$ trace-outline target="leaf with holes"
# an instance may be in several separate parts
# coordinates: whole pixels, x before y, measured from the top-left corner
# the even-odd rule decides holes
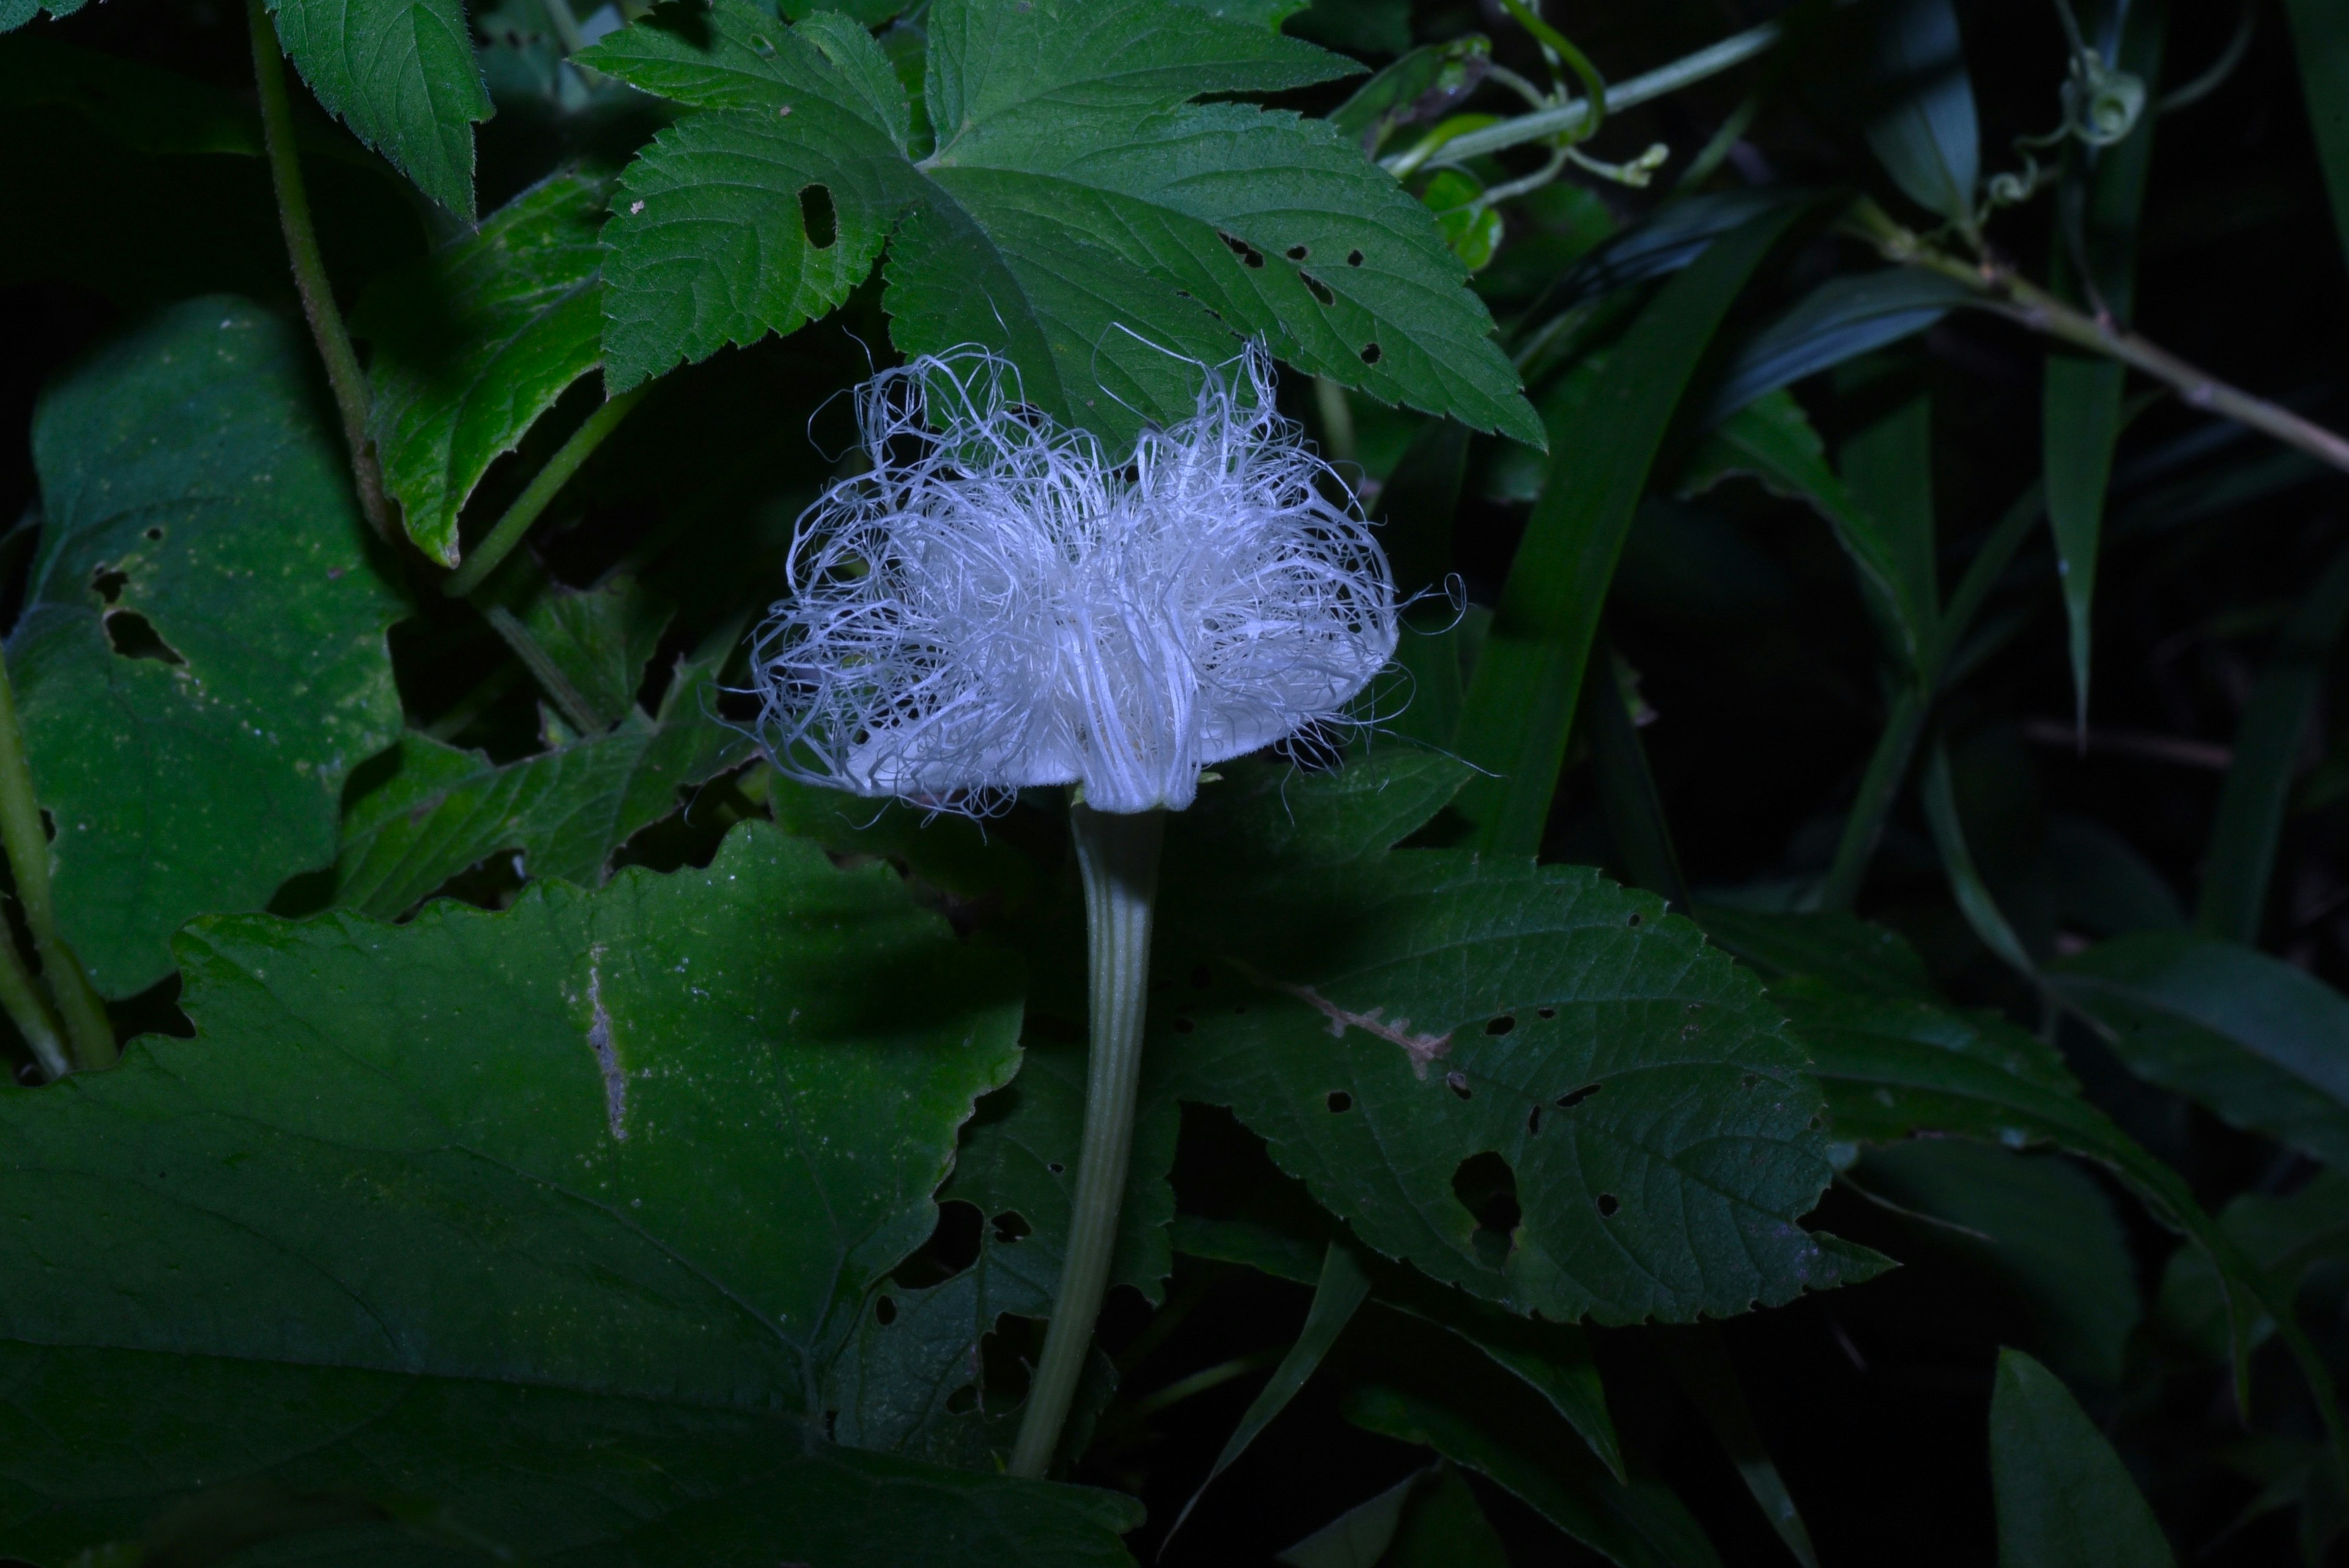
[[[135,1532],[175,1495],[264,1485],[423,1499],[475,1541],[595,1563],[1123,1563],[1114,1533],[1139,1521],[1125,1501],[862,1455],[814,1440],[817,1392],[885,1273],[931,1231],[957,1126],[1017,1063],[1017,966],[966,949],[883,867],[840,872],[817,849],[756,825],[736,830],[709,867],[661,877],[633,869],[596,894],[544,884],[501,915],[444,902],[397,929],[344,913],[301,923],[221,918],[180,938],[196,1040],[148,1039],[115,1072],[46,1091],[0,1090],[0,1185],[10,1213],[0,1260],[16,1283],[0,1307],[1,1431],[82,1432],[101,1410],[107,1440],[20,1442],[0,1491],[0,1552],[48,1560]],[[108,1214],[107,1246],[89,1245],[92,1210]]]
[[[1759,983],[1653,898],[1611,886],[1591,870],[1385,846],[1417,826],[1413,814],[1371,818],[1362,805],[1379,799],[1377,765],[1364,763],[1333,776],[1245,770],[1170,828],[1169,859],[1206,873],[1167,890],[1155,964],[1185,981],[1153,1009],[1151,1051],[1173,1058],[1179,1095],[1231,1107],[1362,1241],[1438,1279],[1524,1313],[1609,1323],[1724,1315],[1874,1273],[1882,1260],[1798,1225],[1828,1180],[1820,1095]],[[1351,844],[1330,821],[1358,823]]]
[[[656,718],[634,709],[612,732],[502,765],[411,731],[401,738],[388,774],[350,804],[335,872],[334,902],[388,919],[402,914],[460,873],[498,853],[519,852],[527,876],[595,886],[614,852],[632,836],[678,808],[678,792],[743,763],[755,750],[751,739],[716,716],[722,647],[715,656],[681,663]]]
[[[699,110],[659,136],[626,175],[608,234],[607,376],[616,390],[730,343],[791,329],[837,305],[891,243],[886,300],[895,343],[910,354],[983,342],[1019,363],[1030,402],[1116,439],[1191,410],[1199,361],[1220,362],[1254,337],[1299,369],[1538,445],[1543,434],[1432,215],[1326,123],[1197,96],[1294,88],[1349,73],[1352,63],[1257,24],[1143,0],[1073,6],[1047,0],[950,0],[930,11],[925,104],[939,141],[925,152],[911,139],[908,100],[872,37],[829,16],[784,29],[744,0],[719,0],[691,32],[661,14],[606,39],[583,57],[599,69]]]
[[[169,934],[199,913],[262,909],[288,877],[331,864],[344,775],[398,735],[400,712],[384,634],[403,603],[370,566],[338,436],[324,424],[312,385],[313,350],[298,330],[243,302],[214,297],[172,306],[105,348],[47,392],[33,422],[45,522],[23,614],[6,644],[38,797],[55,819],[54,877],[60,928],[103,994],[127,996],[170,974]]]
[[[608,183],[576,173],[558,175],[524,192],[424,261],[384,279],[369,290],[354,319],[354,330],[371,344],[372,432],[382,458],[386,487],[400,504],[408,535],[420,549],[447,566],[459,563],[458,514],[493,461],[512,451],[565,389],[597,367],[603,352],[599,234]]]
[[[287,54],[325,108],[344,120],[361,140],[385,155],[430,198],[466,219],[473,216],[473,123],[489,118],[493,109],[483,86],[460,0],[270,0],[278,36]]]

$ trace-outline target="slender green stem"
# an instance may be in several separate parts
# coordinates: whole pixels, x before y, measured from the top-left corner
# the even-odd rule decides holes
[[[602,734],[613,721],[596,711],[511,610],[495,603],[483,609],[484,618],[524,665],[572,726],[584,736]]]
[[[58,1012],[62,1016],[74,1067],[95,1068],[110,1065],[118,1054],[113,1030],[102,1004],[89,988],[77,960],[57,932],[49,874],[49,841],[36,795],[5,660],[0,660],[0,845],[5,847],[18,898]],[[37,1053],[42,1048],[13,1002],[8,1009]],[[37,1029],[46,1020],[46,1013],[31,1013]],[[0,926],[0,942],[11,941]]]
[[[640,387],[611,398],[595,409],[538,472],[462,565],[442,586],[442,591],[452,597],[467,596],[502,564],[564,487],[641,400],[647,389]]]
[[[72,1071],[72,1064],[57,1020],[30,971],[26,966],[5,921],[0,921],[0,1004],[28,1045],[44,1075],[53,1082]]]
[[[1734,67],[1767,51],[1780,40],[1782,28],[1771,22],[1734,36],[1649,73],[1609,87],[1605,96],[1605,112],[1614,113],[1671,93]],[[1459,163],[1485,154],[1578,130],[1591,115],[1588,99],[1573,99],[1550,109],[1513,118],[1448,140],[1434,157],[1420,156],[1421,162]],[[1411,152],[1381,161],[1392,172]]]
[[[375,448],[367,434],[370,393],[325,271],[296,149],[282,50],[264,0],[247,0],[254,67],[267,151],[281,222],[295,279],[343,422],[357,492],[366,518],[381,538],[392,539],[393,524]]]
[[[1992,260],[1973,264],[1936,248],[1897,223],[1865,198],[1855,204],[1847,218],[1853,231],[1875,244],[1889,261],[1940,274],[1966,285],[1983,296],[1986,305],[2034,331],[2117,361],[2176,389],[2189,406],[2223,416],[2308,453],[2343,472],[2349,472],[2349,439],[2224,382],[2106,317],[2085,313]]]
[[[1164,813],[1106,814],[1077,804],[1071,820],[1087,907],[1091,1029],[1087,1098],[1068,1243],[1047,1337],[1031,1385],[1009,1469],[1014,1476],[1041,1477],[1051,1463],[1090,1350],[1114,1249],[1130,1157],[1142,1054],[1154,907]]]

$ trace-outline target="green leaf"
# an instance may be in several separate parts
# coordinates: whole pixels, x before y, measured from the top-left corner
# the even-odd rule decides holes
[[[400,504],[408,535],[419,549],[446,566],[459,564],[459,513],[495,459],[517,448],[525,433],[569,386],[596,368],[602,358],[601,248],[598,237],[609,182],[593,176],[564,172],[529,190],[418,265],[388,276],[371,287],[353,319],[354,331],[370,342],[374,403],[370,427],[382,459],[386,486]]]
[[[320,421],[307,337],[250,304],[214,296],[177,305],[109,344],[47,391],[35,417],[32,443],[45,505],[40,547],[7,652],[39,800],[54,818],[53,874],[60,929],[104,995],[129,996],[171,973],[170,933],[200,912],[262,909],[287,877],[331,864],[344,775],[398,736],[400,712],[384,634],[403,606],[369,564],[339,437]]]
[[[46,10],[52,18],[61,18],[78,13],[88,0],[0,0],[0,33],[25,26]]]
[[[2101,1026],[2126,1064],[2141,1076],[2204,1105],[2230,1124],[2278,1138],[2333,1164],[2349,1164],[2349,1002],[2302,970],[2244,947],[2180,932],[2150,932],[2105,942],[2049,967],[2046,977],[2060,995]]]
[[[1771,979],[1796,974],[1818,977],[1846,991],[1889,997],[1930,1000],[1936,996],[1921,956],[1903,937],[1889,929],[1841,912],[1763,912],[1707,902],[1698,904],[1693,914],[1711,940]]]
[[[1491,40],[1476,33],[1457,38],[1413,49],[1376,73],[1328,117],[1332,126],[1372,157],[1377,155],[1389,136],[1401,128],[1434,119],[1475,89],[1490,68]]]
[[[1126,1501],[857,1455],[812,1440],[816,1392],[895,1262],[929,1233],[957,1126],[1017,1063],[1017,966],[966,948],[884,867],[841,873],[817,849],[753,824],[730,836],[707,871],[624,874],[597,894],[542,883],[501,915],[440,903],[398,929],[344,913],[302,923],[219,918],[181,937],[195,1039],[137,1044],[118,1069],[50,1092],[0,1090],[0,1184],[8,1195],[9,1296],[0,1312],[12,1418],[52,1436],[20,1445],[0,1498],[0,1551],[47,1558],[131,1532],[173,1495],[256,1482],[421,1496],[481,1539],[592,1563],[1123,1563],[1112,1534],[1139,1521]],[[66,1438],[102,1413],[106,1440]]]
[[[1984,880],[1966,838],[1954,789],[1947,746],[1937,741],[1930,751],[1920,784],[1920,800],[1954,899],[1970,928],[1985,947],[2022,976],[2031,977],[2037,971],[2033,959]]]
[[[1835,1135],[1840,1145],[1889,1144],[1925,1131],[1973,1137],[2016,1149],[2047,1144],[2103,1165],[2136,1191],[2158,1220],[2187,1235],[2209,1256],[2225,1282],[2238,1405],[2248,1407],[2250,1333],[2262,1312],[2276,1319],[2337,1443],[2344,1428],[2328,1373],[2298,1324],[2278,1316],[2278,1293],[2238,1245],[2202,1211],[2185,1181],[2079,1096],[2077,1084],[2052,1047],[1990,1013],[1961,1013],[1922,1001],[1856,996],[1801,977],[1774,985],[1771,995],[1787,1013],[1829,1101]]]
[[[950,0],[929,14],[926,106],[940,145],[916,160],[906,147],[903,102],[871,42],[780,28],[742,0],[717,0],[704,45],[653,17],[587,50],[582,62],[702,110],[662,133],[626,174],[607,239],[607,378],[616,390],[726,344],[791,329],[837,305],[890,241],[887,296],[894,341],[909,354],[982,342],[1019,364],[1029,401],[1117,439],[1192,411],[1197,362],[1220,362],[1257,336],[1283,360],[1371,393],[1537,442],[1540,430],[1432,216],[1326,123],[1232,103],[1191,105],[1198,94],[1278,91],[1347,74],[1350,62],[1242,20],[1138,0],[1072,8],[1010,0]]]
[[[2175,1568],[2176,1559],[2153,1514],[2121,1460],[2059,1379],[2025,1354],[2010,1348],[2001,1351],[1990,1418],[1991,1463],[1996,1503],[2001,1568]]]
[[[2282,1199],[2257,1192],[2240,1195],[2219,1215],[2219,1225],[2254,1263],[2282,1284],[2286,1300],[2297,1294],[2314,1269],[2349,1265],[2349,1173],[2322,1169],[2301,1190]],[[2154,1314],[2168,1337],[2218,1360],[2227,1355],[2227,1295],[2223,1282],[2205,1253],[2189,1247],[2173,1254],[2165,1272]],[[2251,1330],[2254,1344],[2273,1333],[2273,1320],[2263,1318]]]
[[[2349,616],[2349,550],[2337,555],[2286,624],[2274,654],[2245,704],[2214,823],[2197,922],[2207,933],[2248,945],[2258,941],[2298,754],[2323,690],[2325,665]]]
[[[1457,1465],[1479,1472],[1521,1499],[1567,1534],[1623,1568],[1716,1568],[1721,1561],[1697,1522],[1669,1490],[1653,1480],[1619,1484],[1575,1445],[1526,1445],[1505,1441],[1462,1417],[1415,1397],[1380,1388],[1366,1388],[1349,1397],[1344,1412],[1354,1424],[1403,1442],[1433,1448]]]
[[[1330,780],[1245,769],[1171,826],[1170,857],[1206,874],[1164,892],[1156,971],[1184,980],[1153,1009],[1150,1049],[1184,1098],[1229,1106],[1364,1244],[1477,1296],[1559,1321],[1627,1322],[1733,1314],[1874,1272],[1868,1258],[1796,1226],[1827,1180],[1816,1094],[1759,986],[1651,897],[1618,889],[1587,869],[1492,861],[1455,850],[1378,851],[1413,825],[1392,817],[1350,856],[1283,854],[1278,843],[1329,844],[1328,819],[1361,816],[1376,770],[1361,763]]]
[[[1873,510],[1863,510],[1826,460],[1824,444],[1804,409],[1782,389],[1765,392],[1738,409],[1705,437],[1684,470],[1679,492],[1684,496],[1699,494],[1732,475],[1750,475],[1774,494],[1805,502],[1826,520],[1857,575],[1862,598],[1886,643],[1909,668],[1918,668],[1928,654],[1930,618],[1916,599],[1916,569],[1898,517],[1888,519]],[[1871,466],[1863,461],[1860,471],[1873,480]],[[1864,452],[1873,443],[1864,435],[1858,443]]]
[[[2324,0],[2285,0],[2305,103],[2317,146],[2331,206],[2345,255],[2349,255],[2349,18]]]
[[[2063,1158],[2023,1154],[1964,1139],[1920,1139],[1871,1151],[1856,1173],[1866,1190],[1943,1223],[1916,1228],[1913,1243],[1950,1254],[2009,1301],[2030,1324],[2026,1344],[2071,1378],[2110,1388],[2120,1385],[2127,1339],[2141,1317],[2134,1259],[2110,1199],[2090,1177]]]
[[[1618,344],[1586,399],[1552,400],[1546,412],[1555,460],[1505,582],[1496,616],[1470,684],[1457,743],[1460,754],[1485,773],[1463,791],[1456,806],[1475,826],[1480,847],[1512,857],[1537,852],[1572,727],[1582,680],[1616,561],[1685,389],[1733,300],[1795,215],[1795,209],[1779,206],[1714,242],[1700,260],[1666,286]]]
[[[527,590],[517,617],[535,645],[592,711],[612,718],[634,714],[648,665],[676,609],[667,598],[623,570],[590,589],[575,589],[539,577]],[[730,651],[731,639],[720,639],[715,652]]]
[[[1979,126],[1955,12],[1950,0],[1878,0],[1871,21],[1874,29],[1865,88],[1868,100],[1865,134],[1870,147],[1895,182],[1912,201],[1971,233],[1973,228],[1973,192],[1979,179]]]
[[[1934,324],[1954,308],[1980,303],[1978,293],[1951,279],[1911,267],[1833,276],[1751,336],[1723,369],[1708,407],[1707,422],[1720,422],[1765,394],[1901,340]]]
[[[520,853],[528,877],[595,886],[614,852],[637,832],[677,809],[679,792],[741,763],[755,750],[753,741],[715,716],[723,646],[713,656],[681,662],[656,718],[633,708],[616,730],[502,766],[412,731],[401,737],[390,774],[350,804],[335,874],[334,901],[386,919],[403,914],[459,873],[499,853]]]
[[[460,0],[272,0],[271,8],[284,48],[325,109],[344,120],[361,140],[382,153],[433,200],[466,220],[473,216],[473,125],[493,112],[480,74]]]
[[[2089,690],[2092,611],[2104,508],[2121,425],[2126,371],[2119,362],[2102,357],[2054,352],[2047,357],[2043,400],[2044,452],[2047,501],[2067,618],[2077,722],[2085,728]],[[2133,316],[2137,238],[2151,161],[2156,114],[2141,114],[2128,136],[2101,149],[2075,148],[2058,198],[2057,236],[2050,250],[2049,271],[2051,291],[2075,303],[2100,300],[2103,309],[2125,323]],[[2159,81],[2168,7],[2149,1],[2124,8],[2116,67],[2148,83]],[[2082,278],[2064,230],[2075,221],[2088,277]]]
[[[1278,1417],[1311,1377],[1371,1292],[1371,1278],[1362,1261],[1344,1241],[1333,1240],[1328,1246],[1306,1319],[1297,1338],[1247,1409],[1206,1476],[1189,1498],[1168,1532],[1169,1538],[1178,1532],[1213,1482],[1232,1465]]]

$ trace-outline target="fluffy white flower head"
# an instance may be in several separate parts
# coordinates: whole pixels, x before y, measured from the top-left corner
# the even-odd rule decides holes
[[[1259,348],[1207,373],[1192,418],[1143,434],[1131,461],[1113,463],[1090,433],[1061,429],[1023,403],[1015,369],[987,350],[968,347],[881,373],[859,389],[857,413],[871,472],[833,485],[798,522],[789,569],[790,597],[773,607],[752,663],[771,753],[787,774],[865,795],[902,797],[935,808],[983,812],[1022,786],[1080,783],[1091,807],[1118,814],[1190,805],[1202,766],[1253,751],[1342,711],[1392,657],[1398,633],[1389,567],[1341,483],[1273,407],[1269,359]]]

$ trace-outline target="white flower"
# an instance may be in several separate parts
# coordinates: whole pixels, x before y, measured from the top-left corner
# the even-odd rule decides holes
[[[969,347],[878,374],[859,391],[858,412],[871,472],[832,486],[798,522],[789,571],[791,591],[761,631],[752,663],[771,754],[787,774],[857,793],[968,811],[986,810],[1022,786],[1081,783],[1091,807],[1118,814],[1190,805],[1202,766],[1262,748],[1315,721],[1335,719],[1390,659],[1398,637],[1392,576],[1344,486],[1273,406],[1268,358],[1257,348],[1206,378],[1195,416],[1168,429],[1145,431],[1130,462],[1113,464],[1090,433],[1061,429],[1021,401],[1016,369],[987,350]]]

